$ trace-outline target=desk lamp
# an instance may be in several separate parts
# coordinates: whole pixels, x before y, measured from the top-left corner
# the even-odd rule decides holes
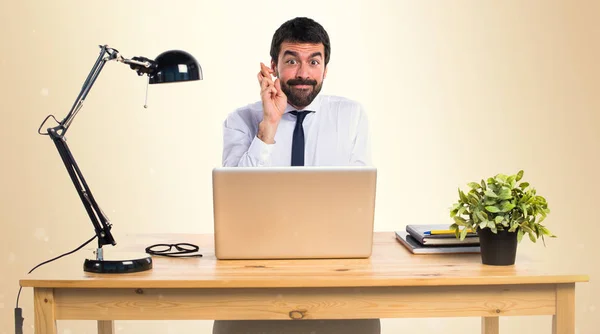
[[[144,271],[152,268],[152,258],[144,254],[138,257],[129,259],[111,260],[105,260],[102,247],[106,245],[117,245],[111,232],[112,225],[99,207],[74,158],[66,142],[65,135],[73,120],[81,108],[86,97],[106,62],[114,60],[129,65],[131,69],[136,71],[139,76],[148,75],[148,84],[154,84],[198,80],[202,80],[202,70],[194,57],[184,51],[174,50],[163,52],[154,60],[143,57],[123,58],[116,49],[101,44],[101,51],[76,100],[67,116],[60,123],[52,114],[46,117],[37,132],[43,135],[47,135],[53,140],[74,185],[94,227],[98,245],[95,259],[86,259],[84,263],[84,271],[99,273],[126,273]],[[48,128],[46,133],[42,133],[41,129],[50,117],[59,124],[54,127]]]

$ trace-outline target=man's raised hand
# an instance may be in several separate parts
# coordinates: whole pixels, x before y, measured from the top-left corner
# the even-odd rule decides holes
[[[261,69],[257,76],[261,89],[261,99],[263,107],[263,120],[259,125],[258,138],[268,144],[273,144],[276,130],[280,120],[285,110],[287,103],[287,98],[281,89],[280,79],[278,78],[274,81],[272,80],[273,70],[261,63]]]

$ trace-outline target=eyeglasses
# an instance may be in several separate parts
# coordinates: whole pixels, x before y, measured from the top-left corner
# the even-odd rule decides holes
[[[146,253],[153,255],[171,257],[202,257],[202,254],[190,254],[198,251],[199,247],[195,245],[188,243],[179,243],[175,244],[157,244],[150,246],[145,249]],[[174,247],[176,251],[171,252]]]

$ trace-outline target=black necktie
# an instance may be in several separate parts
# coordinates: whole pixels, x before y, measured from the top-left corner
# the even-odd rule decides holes
[[[290,113],[296,116],[296,121],[295,128],[293,133],[291,161],[291,166],[304,166],[304,157],[305,143],[303,127],[302,123],[309,111],[300,112],[296,111],[291,111]]]

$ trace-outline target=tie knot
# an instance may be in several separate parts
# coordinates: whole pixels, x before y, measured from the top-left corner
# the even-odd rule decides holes
[[[296,116],[297,118],[296,124],[297,123],[302,123],[304,119],[311,111],[291,111],[290,113]]]

